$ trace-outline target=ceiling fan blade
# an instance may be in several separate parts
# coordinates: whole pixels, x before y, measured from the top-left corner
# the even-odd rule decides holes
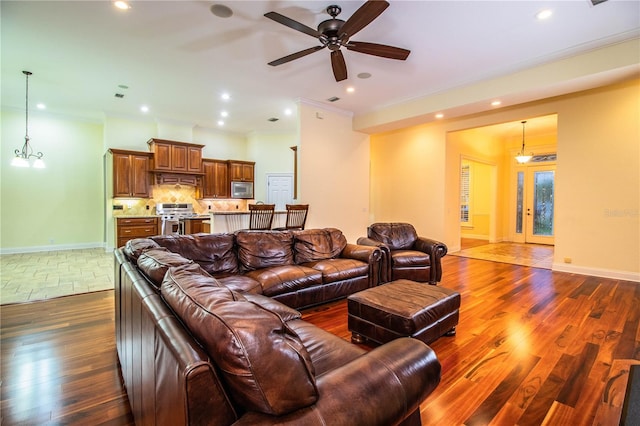
[[[314,37],[318,38],[323,35],[316,30],[309,27],[292,19],[280,14],[276,12],[269,12],[263,15],[273,20],[288,27]]]
[[[380,0],[369,0],[361,6],[343,25],[340,31],[341,35],[346,33],[346,38],[349,38],[361,30],[379,16],[389,5],[388,1]]]
[[[277,66],[308,55],[324,48],[326,46],[316,46],[286,56],[268,63],[268,65]]]
[[[340,50],[336,50],[331,52],[331,59],[332,67],[335,78],[337,82],[347,79],[347,70],[346,65],[343,54]]]
[[[345,47],[349,50],[357,52],[391,59],[406,60],[410,53],[410,50],[391,46],[365,42],[350,41]]]

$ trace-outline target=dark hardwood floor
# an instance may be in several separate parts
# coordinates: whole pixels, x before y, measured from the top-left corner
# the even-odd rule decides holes
[[[442,338],[431,344],[443,366],[441,384],[421,406],[423,425],[541,425],[617,425],[619,418],[630,364],[640,364],[640,284],[452,256],[444,258],[442,286],[456,289],[463,296],[457,336]],[[2,377],[1,396],[2,424],[99,424],[130,425],[132,421],[118,372],[115,347],[112,290],[26,304],[3,306],[1,312]],[[346,302],[341,301],[303,312],[305,319],[345,339],[351,339],[346,324]]]

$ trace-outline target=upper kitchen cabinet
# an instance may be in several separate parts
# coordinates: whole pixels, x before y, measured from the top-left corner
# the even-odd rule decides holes
[[[254,170],[255,162],[251,162],[234,160],[229,160],[229,181],[241,181],[254,182]]]
[[[147,142],[150,149],[153,153],[153,171],[179,173],[188,173],[202,174],[202,150],[205,145],[201,145],[160,139],[151,139]]]
[[[149,167],[151,160],[151,153],[113,149],[108,150],[112,154],[113,172],[113,197],[128,198],[149,198],[149,186],[150,182],[149,171]]]
[[[211,198],[229,198],[230,187],[229,182],[228,163],[227,161],[208,159],[203,159],[204,182],[198,198],[210,199]]]

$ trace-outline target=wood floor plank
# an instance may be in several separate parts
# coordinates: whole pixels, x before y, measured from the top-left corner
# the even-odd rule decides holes
[[[619,418],[629,367],[633,363],[640,364],[640,284],[446,255],[443,262],[443,286],[460,291],[462,302],[456,337],[441,337],[431,345],[442,363],[441,383],[420,407],[423,425],[487,424],[492,425],[616,425]],[[64,297],[43,302],[1,306],[0,352],[2,373],[0,407],[3,425],[61,424],[84,425],[92,424],[129,425],[133,422],[119,373],[115,348],[113,291]],[[343,300],[304,311],[303,318],[348,341],[347,303]]]

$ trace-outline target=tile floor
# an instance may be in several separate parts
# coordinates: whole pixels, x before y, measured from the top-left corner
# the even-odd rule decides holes
[[[107,252],[102,248],[90,249],[70,250],[3,255],[0,256],[0,304],[20,303],[94,291],[113,289],[114,275],[113,252]]]
[[[463,249],[454,253],[449,253],[452,255],[512,264],[548,269],[552,269],[554,250],[554,246],[547,245],[527,244],[506,242],[496,243],[488,243],[475,246],[472,243],[470,247],[465,247],[463,241]]]

